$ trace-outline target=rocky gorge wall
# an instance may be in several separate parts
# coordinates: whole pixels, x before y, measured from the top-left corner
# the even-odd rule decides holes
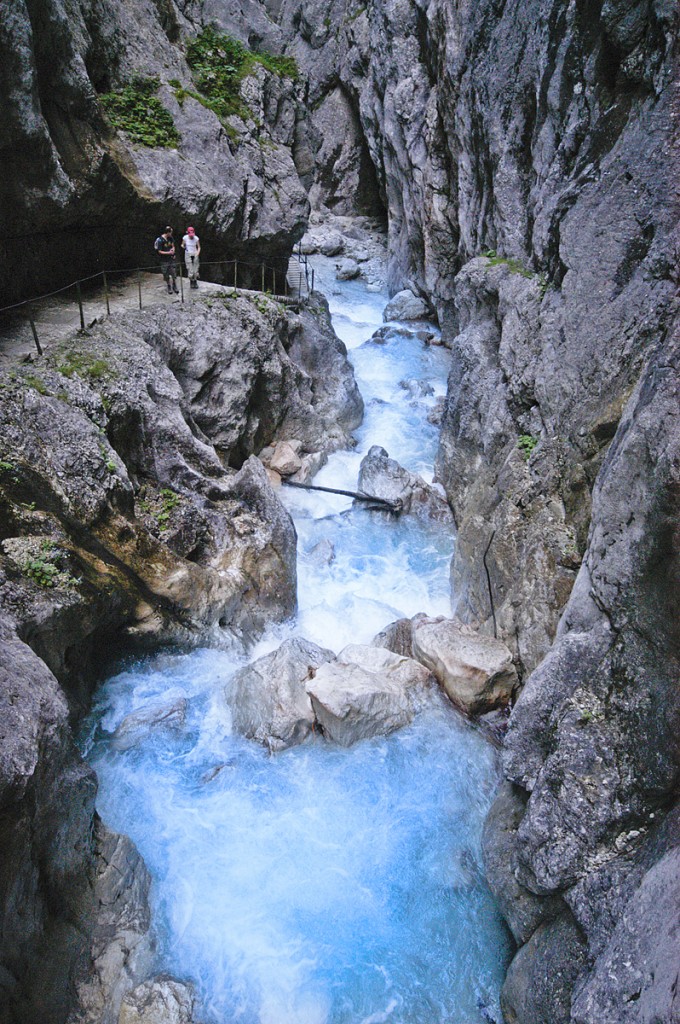
[[[291,0],[277,7],[291,50],[310,76],[314,119],[331,127],[320,152],[315,203],[332,210],[348,199],[334,184],[337,168],[367,150],[374,165],[374,187],[388,213],[391,289],[409,286],[434,304],[453,358],[437,468],[459,527],[451,578],[457,615],[508,641],[526,681],[511,718],[503,757],[507,782],[488,821],[485,843],[489,877],[520,947],[508,975],[503,998],[506,1021],[523,1024],[675,1021],[680,1013],[677,990],[679,896],[677,887],[678,679],[679,479],[677,265],[678,186],[677,8],[664,2],[443,3],[439,1],[335,4],[330,12]],[[340,109],[339,94],[352,116],[329,118]]]
[[[0,374],[0,620],[3,640],[0,667],[0,819],[4,836],[0,857],[0,1019],[5,1024],[117,1022],[121,999],[151,968],[153,955],[147,897],[150,878],[130,841],[106,830],[95,816],[96,777],[75,750],[72,727],[88,707],[93,688],[111,653],[166,643],[184,644],[210,635],[216,643],[258,636],[265,623],[289,618],[296,608],[296,533],[254,451],[279,440],[294,440],[301,455],[322,455],[348,443],[348,432],[361,421],[362,405],[343,344],[335,337],[323,304],[297,312],[265,297],[239,298],[227,293],[182,309],[163,307],[119,316],[59,344],[37,362],[9,367]]]
[[[107,0],[103,4],[82,0],[4,0],[0,6],[0,91],[4,99],[0,116],[0,207],[3,211],[3,237],[0,243],[1,305],[49,291],[102,270],[155,265],[153,242],[166,223],[172,224],[178,237],[192,222],[203,242],[203,259],[285,260],[305,227],[309,204],[294,161],[304,172],[306,147],[298,87],[292,78],[255,64],[234,93],[233,115],[221,116],[199,90],[187,61],[187,44],[211,24],[249,45],[278,44],[265,14],[256,3],[235,19],[224,9],[218,17],[208,4],[162,0]],[[141,80],[156,79],[154,98],[170,116],[178,139],[165,145],[145,145],[113,127],[101,98]],[[135,119],[147,102],[136,94]]]
[[[391,288],[410,286],[434,304],[453,358],[437,468],[459,528],[452,578],[457,615],[507,640],[525,680],[503,752],[506,784],[489,819],[485,842],[489,878],[520,947],[503,991],[506,1021],[530,1024],[676,1020],[678,716],[678,557],[677,174],[677,7],[666,0],[466,2],[254,3],[227,10],[223,3],[29,0],[3,7],[2,122],[3,195],[8,295],[91,271],[105,240],[117,259],[145,249],[159,221],[201,218],[204,240],[233,252],[286,254],[305,226],[306,185],[317,208],[388,215]],[[290,547],[290,535],[248,454],[285,429],[274,411],[278,399],[302,386],[295,370],[282,364],[264,389],[264,411],[219,423],[210,408],[221,392],[208,364],[191,366],[189,337],[157,330],[155,316],[125,325],[135,345],[116,335],[137,391],[133,402],[108,383],[104,403],[74,378],[49,368],[17,398],[12,381],[2,397],[13,455],[3,456],[6,594],[12,645],[28,640],[65,684],[73,710],[82,705],[107,628],[183,640],[194,618],[204,627],[285,611],[275,593],[238,618],[251,566],[223,555],[233,547],[213,513],[245,502],[243,530],[261,550]],[[51,837],[29,857],[26,837],[49,816],[32,782],[43,751],[50,778],[76,773],[73,836],[92,820],[92,780],[78,774],[68,750],[67,708],[53,679],[33,664],[41,709],[7,769],[6,826],[15,839],[2,879],[10,906],[20,890],[37,894],[25,933],[4,935],[8,990],[23,970],[63,879],[92,873],[92,839],[52,850]],[[193,87],[183,48],[186,38],[211,22],[249,43],[296,56],[303,87],[259,70],[250,80],[250,106],[266,129],[260,145],[255,119],[230,135],[215,114],[191,97],[181,105],[168,79]],[[177,149],[143,150],[106,126],[96,94],[124,83],[132,71],[161,74],[160,95],[182,135]],[[21,565],[47,561],[39,546],[46,514],[56,570],[79,583],[55,607],[16,584]],[[65,407],[63,463],[47,471],[42,438]],[[98,482],[82,494],[68,490],[75,473]],[[18,248],[29,255],[30,281],[13,258]],[[198,609],[185,596],[195,582],[204,596]],[[138,366],[149,340],[159,362]],[[87,537],[75,530],[72,502],[85,520]],[[162,539],[159,516],[181,518]],[[74,627],[83,635],[73,651],[62,645]],[[149,238],[135,235],[142,220],[155,223]],[[7,673],[8,708],[20,700]],[[167,488],[183,496],[168,510]]]

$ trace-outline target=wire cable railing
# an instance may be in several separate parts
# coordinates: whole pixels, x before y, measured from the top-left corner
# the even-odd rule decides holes
[[[111,270],[101,270],[46,293],[0,307],[0,318],[22,317],[28,323],[38,354],[43,353],[37,326],[48,333],[63,333],[64,329],[76,328],[85,332],[93,303],[97,304],[97,320],[105,308],[107,317],[113,311],[154,305],[160,302],[156,286],[149,295],[149,283],[142,275],[152,275],[155,281],[160,275],[170,291],[170,280],[179,282],[177,293],[180,304],[184,304],[188,273],[182,259],[175,259],[171,272],[158,262],[144,266]],[[211,276],[220,279],[211,282],[237,291],[263,293],[292,304],[305,301],[314,289],[314,272],[299,247],[289,259],[285,268],[268,263],[237,259],[200,261],[199,269],[210,269]],[[136,299],[131,299],[130,278],[136,281]],[[47,300],[61,298],[61,305],[44,307]],[[116,281],[122,282],[123,289],[116,292]],[[69,318],[69,308],[73,310],[73,322]],[[40,322],[40,312],[48,318]],[[93,290],[97,293],[94,301],[91,294]]]

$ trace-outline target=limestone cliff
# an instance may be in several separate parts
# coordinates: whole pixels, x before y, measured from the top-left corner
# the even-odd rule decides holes
[[[222,116],[199,89],[187,60],[187,47],[206,26],[216,23],[246,44],[280,46],[274,34],[266,34],[267,17],[256,3],[238,19],[212,16],[209,4],[163,0],[105,0],[104,4],[81,0],[4,0],[0,6],[0,163],[0,207],[3,213],[0,265],[3,283],[0,305],[45,292],[100,270],[154,265],[153,241],[167,222],[178,232],[193,221],[202,240],[204,260],[286,258],[304,230],[309,204],[293,160],[305,165],[299,88],[289,76],[277,74],[256,62],[233,95],[233,116]],[[136,83],[152,81],[154,109],[171,117],[175,134],[162,143],[143,144],[113,125],[101,98]],[[147,100],[133,93],[136,114]]]
[[[510,786],[502,792],[488,824],[486,844],[489,875],[520,946],[503,991],[506,1021],[521,1024],[671,1021],[677,1018],[678,894],[673,872],[677,855],[678,723],[678,540],[672,524],[678,512],[677,222],[677,6],[665,3],[535,0],[505,4],[403,0],[335,5],[326,19],[319,7],[288,0],[280,9],[290,48],[310,75],[316,122],[335,125],[318,152],[317,202],[331,208],[348,200],[334,181],[349,152],[371,154],[373,187],[388,212],[391,287],[408,284],[434,302],[453,359],[437,466],[459,527],[452,579],[457,613],[508,640],[527,682],[513,713],[503,761]]]

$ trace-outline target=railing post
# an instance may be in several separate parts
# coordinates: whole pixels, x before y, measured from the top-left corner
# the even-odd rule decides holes
[[[108,287],[107,278],[106,272],[102,272],[103,276],[103,282],[104,288],[107,313],[110,317],[110,308]]]
[[[312,273],[311,288],[311,292],[315,291],[314,290],[314,268],[312,268]]]
[[[77,299],[79,308],[81,330],[85,330],[84,312],[83,311],[81,291],[80,286],[80,282],[76,282]]]
[[[274,267],[273,272],[273,287],[272,291],[275,296],[277,294],[276,289],[276,271]]]
[[[40,344],[36,328],[31,312],[29,310],[29,320],[35,344],[39,355],[43,355],[43,351]]]
[[[237,289],[237,278],[238,260],[234,260],[234,289]]]
[[[139,309],[142,310],[142,297],[141,276],[141,272],[137,271],[138,294],[139,296]]]
[[[288,291],[288,287],[287,272],[284,276],[284,297],[287,297]]]
[[[183,305],[184,301],[183,277],[182,268],[182,261],[180,258],[179,263],[179,268],[180,290],[180,294],[181,298],[180,300]]]
[[[265,290],[265,267],[264,262],[261,267],[261,291],[264,292]]]

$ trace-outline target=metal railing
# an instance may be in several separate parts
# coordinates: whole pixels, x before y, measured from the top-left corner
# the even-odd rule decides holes
[[[0,307],[0,344],[3,337],[16,334],[17,320],[24,320],[39,354],[44,354],[39,334],[60,336],[74,328],[84,332],[92,318],[99,319],[105,311],[107,316],[114,310],[142,308],[160,302],[157,285],[148,281],[166,280],[162,267],[158,262],[147,266],[98,272],[47,293]],[[236,259],[199,262],[200,269],[210,268],[211,277],[219,279],[207,282],[232,289],[237,292],[255,292],[269,294],[288,303],[304,301],[314,288],[314,269],[310,270],[307,257],[298,250],[291,257],[285,270],[267,263]],[[178,295],[180,304],[184,304],[187,278],[183,260],[177,259],[174,264],[175,276],[179,283]],[[131,280],[138,286],[130,288]]]

